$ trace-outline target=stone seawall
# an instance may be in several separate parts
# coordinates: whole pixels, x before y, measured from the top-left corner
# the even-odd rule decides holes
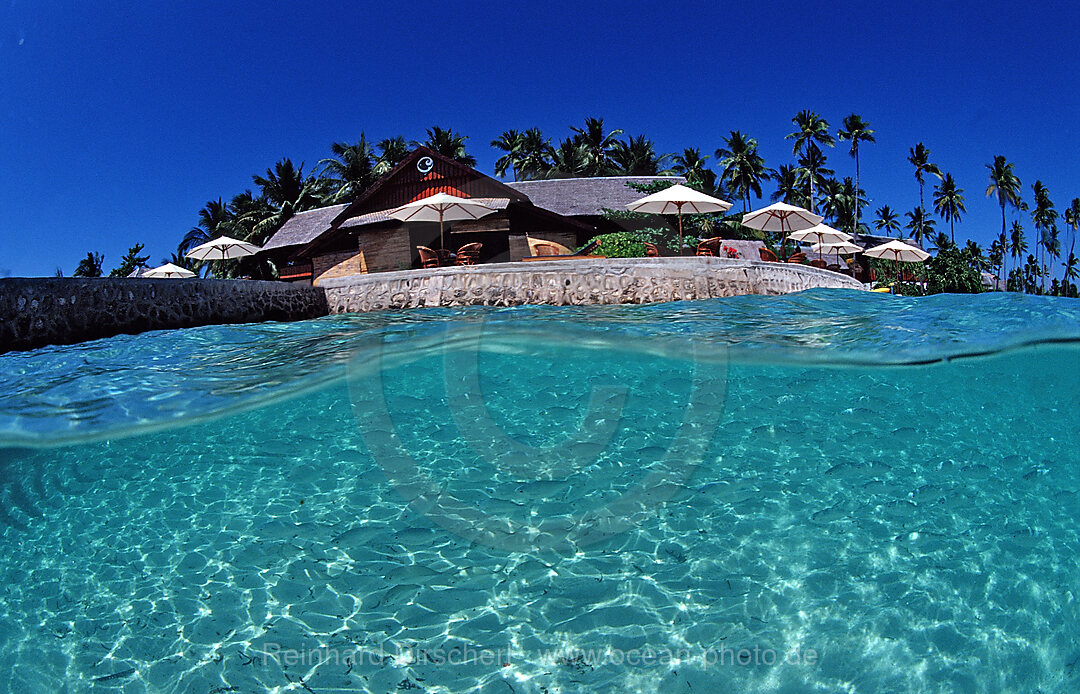
[[[65,344],[128,333],[216,324],[299,320],[326,315],[328,311],[325,295],[320,288],[265,281],[192,279],[101,278],[0,278],[0,351],[23,350],[50,344]]]
[[[547,304],[553,305],[634,304],[733,296],[743,294],[781,294],[819,287],[862,289],[862,285],[847,276],[806,266],[704,257],[676,258],[588,259],[524,262],[379,273],[327,280],[314,287],[278,282],[186,279],[106,278],[0,278],[0,352],[30,349],[50,344],[65,344],[128,333],[216,324],[301,320],[336,313],[439,306]]]
[[[494,264],[457,268],[443,268],[382,273],[324,280],[318,286],[326,292],[329,311],[337,313],[438,306],[547,304],[560,305],[647,303],[724,297],[745,294],[783,294],[817,287],[863,289],[862,285],[846,275],[802,265],[706,257],[673,258],[585,259]]]

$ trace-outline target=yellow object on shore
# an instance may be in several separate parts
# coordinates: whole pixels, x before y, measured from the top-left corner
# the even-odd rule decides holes
[[[882,287],[880,288],[873,289],[870,291],[877,293],[889,293],[892,291],[891,287]]]
[[[537,245],[544,245],[552,247],[558,251],[557,255],[570,255],[574,252],[564,245],[556,242],[542,239],[537,239],[530,236],[527,239],[531,252],[534,257],[543,257],[543,254],[537,252]]]

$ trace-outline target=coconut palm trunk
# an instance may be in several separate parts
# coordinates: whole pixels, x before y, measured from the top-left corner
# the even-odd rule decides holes
[[[1005,201],[1003,197],[999,195],[1002,218],[1002,238],[1007,239],[1005,207]],[[1005,264],[1005,291],[1008,292],[1008,284],[1007,261]],[[1008,258],[1009,250],[1006,244],[1006,249],[1002,257]]]
[[[854,197],[855,211],[855,221],[853,231],[857,236],[860,218],[859,191],[861,190],[860,183],[860,168],[858,147],[857,140],[853,144],[853,148],[855,153],[856,173],[856,193]]]
[[[684,255],[683,234],[682,211],[682,203],[676,204],[677,210],[678,229],[679,243],[678,247],[680,256]]]

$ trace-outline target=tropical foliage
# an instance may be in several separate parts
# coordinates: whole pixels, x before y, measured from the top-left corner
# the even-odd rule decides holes
[[[731,131],[728,137],[724,138],[725,147],[717,149],[715,153],[720,167],[720,180],[727,190],[744,201],[744,211],[750,211],[750,193],[760,200],[762,194],[761,183],[771,178],[772,174],[765,166],[763,158],[758,154],[758,141],[738,131]]]
[[[126,277],[133,273],[137,268],[144,267],[149,258],[149,254],[145,255],[140,255],[144,249],[144,245],[140,243],[130,247],[126,253],[122,258],[119,266],[110,272],[110,277]]]
[[[646,249],[640,235],[630,231],[605,234],[594,237],[593,241],[598,241],[600,244],[594,252],[600,255],[613,258],[642,257],[646,255]]]
[[[981,275],[971,261],[970,257],[965,251],[952,246],[939,250],[937,254],[925,263],[926,282],[928,293],[977,293],[982,291]]]
[[[986,197],[996,199],[1002,226],[985,250],[969,240],[957,239],[958,226],[962,234],[968,203],[962,183],[932,160],[929,148],[921,141],[910,147],[906,159],[913,168],[919,194],[917,206],[912,194],[893,200],[875,199],[861,179],[861,161],[879,135],[859,113],[844,116],[838,129],[813,109],[802,109],[791,120],[791,156],[784,161],[766,162],[758,140],[742,130],[719,132],[710,147],[686,147],[668,154],[644,134],[633,134],[593,116],[554,135],[534,126],[507,130],[489,142],[495,153],[494,175],[520,181],[563,177],[679,175],[698,190],[738,203],[739,211],[721,215],[691,215],[683,218],[687,248],[701,238],[719,235],[729,238],[757,238],[774,248],[780,239],[741,226],[741,214],[762,199],[800,205],[824,215],[826,223],[851,233],[907,237],[944,257],[940,269],[962,261],[975,271],[988,270],[1005,279],[1008,290],[1075,295],[1080,269],[1075,243],[1080,224],[1080,196],[1058,211],[1044,182],[1035,180],[1026,194],[1012,162],[998,154],[987,164]],[[331,143],[328,156],[311,169],[286,156],[251,178],[251,189],[207,201],[168,260],[198,272],[230,277],[275,277],[277,268],[261,258],[205,264],[188,260],[185,252],[222,234],[263,245],[291,216],[306,210],[355,200],[395,167],[418,143],[471,167],[478,163],[467,136],[450,128],[432,126],[419,141],[396,135],[375,140],[361,131],[356,139]],[[622,210],[608,212],[640,242],[648,241],[677,252],[674,219],[635,215]],[[89,252],[76,269],[77,276],[100,276],[102,256]],[[839,142],[846,146],[853,167],[840,160],[831,163],[826,153]],[[942,281],[927,282],[927,290],[964,286],[942,270]],[[140,250],[124,257],[116,273],[147,256]],[[932,182],[931,199],[926,201],[926,181]],[[948,226],[947,232],[937,230],[935,218]]]
[[[874,130],[869,127],[870,123],[865,122],[857,113],[844,117],[842,129],[838,133],[838,141],[850,141],[850,155],[855,161],[856,168],[855,185],[856,189],[860,189],[859,143],[864,142],[875,142]],[[855,211],[855,222],[857,226],[860,219],[860,204],[856,200]]]
[[[102,276],[102,270],[103,258],[102,254],[94,252],[88,252],[86,258],[82,259],[73,273],[73,277],[93,278]]]

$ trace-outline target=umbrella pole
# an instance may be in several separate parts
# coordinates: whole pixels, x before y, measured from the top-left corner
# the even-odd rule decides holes
[[[678,227],[679,233],[679,254],[680,256],[684,255],[683,244],[683,230],[681,210],[682,206],[683,205],[679,204],[677,206]]]
[[[443,229],[444,228],[443,211],[441,210],[439,211],[440,233],[440,249],[445,250],[444,236]]]

